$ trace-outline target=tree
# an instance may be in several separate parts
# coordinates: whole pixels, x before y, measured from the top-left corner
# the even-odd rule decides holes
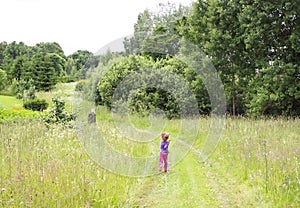
[[[13,63],[9,72],[10,76],[17,80],[18,81],[23,77],[25,76],[26,68],[28,65],[27,63],[28,61],[26,57],[22,55],[23,56],[19,56],[14,59]]]
[[[2,66],[4,59],[4,52],[7,45],[7,42],[1,42],[0,45],[0,68]]]
[[[14,41],[6,46],[4,51],[3,53],[4,59],[3,57],[2,69],[6,71],[8,78],[9,81],[13,81],[11,80],[14,79],[14,74],[11,74],[12,67],[16,58],[20,56],[26,56],[28,47],[22,42],[18,43]]]
[[[125,57],[110,67],[109,70],[102,79],[98,86],[98,90],[99,96],[98,100],[102,100],[100,104],[110,107],[111,107],[112,102],[112,98],[115,90],[120,83],[125,77],[131,73],[140,69],[148,68],[152,66],[153,64],[152,60],[150,60],[144,57],[135,55],[130,55],[129,57]]]
[[[227,97],[228,109],[232,115],[241,114],[245,113],[245,107],[244,92],[247,88],[247,80],[254,76],[255,70],[253,64],[245,50],[245,44],[242,37],[243,37],[244,33],[241,29],[241,24],[239,20],[242,11],[242,7],[237,0],[226,0],[222,1],[218,0],[211,0],[206,2],[202,1],[199,1],[194,4],[190,18],[182,20],[181,24],[186,26],[181,29],[183,35],[196,44],[202,49],[204,53],[208,55],[219,73],[225,87]],[[190,30],[187,28],[193,28]]]
[[[68,55],[68,60],[70,59],[74,60],[71,62],[74,62],[76,69],[77,72],[72,72],[75,76],[75,73],[78,77],[79,78],[83,79],[86,78],[86,73],[88,68],[93,67],[95,67],[98,63],[98,61],[93,58],[93,53],[90,52],[86,50],[79,50],[77,51],[69,56]]]
[[[270,93],[270,88],[264,88],[259,80],[264,79],[267,85],[271,85],[275,90],[276,86],[271,80],[266,78],[273,72],[273,77],[278,76],[279,70],[282,75],[290,77],[286,80],[290,80],[289,90],[297,88],[297,82],[299,75],[299,46],[298,48],[299,39],[295,38],[299,33],[299,20],[298,15],[300,10],[299,4],[293,1],[286,1],[280,0],[275,2],[271,1],[247,0],[240,1],[236,0],[214,0],[202,1],[200,0],[194,3],[190,15],[181,19],[177,24],[180,34],[199,46],[212,61],[216,68],[225,86],[226,93],[229,111],[232,115],[239,114],[244,114],[250,110],[255,100],[259,99],[253,90],[262,87],[261,91]],[[294,68],[294,73],[288,72],[292,65]],[[284,111],[271,111],[276,114],[280,114]],[[297,97],[294,93],[294,101],[291,103],[296,103]],[[288,89],[284,87],[277,87],[278,90]],[[263,73],[257,74],[260,70],[268,73]],[[290,101],[292,98],[285,97]],[[260,109],[265,109],[262,105]],[[251,81],[251,87],[248,86]],[[282,105],[278,103],[277,107]],[[263,104],[266,102],[258,102]]]
[[[99,82],[98,89],[98,100],[101,104],[111,108],[117,106],[118,109],[122,109],[126,104],[131,112],[138,113],[145,115],[158,108],[162,110],[168,118],[178,117],[183,115],[188,116],[195,115],[195,112],[206,114],[210,111],[209,98],[202,81],[185,62],[170,56],[155,60],[143,56],[131,55],[129,57],[125,57],[111,66]],[[187,95],[189,91],[194,93],[196,99],[194,103],[198,103],[199,108],[195,109],[195,105],[192,105],[193,98]],[[111,106],[113,101],[116,106]]]
[[[27,80],[20,79],[16,84],[16,95],[17,99],[23,99],[23,101],[27,101],[32,100],[36,98],[35,91],[36,93],[35,86],[33,84],[33,79]]]
[[[33,76],[34,84],[37,90],[42,90],[47,91],[51,90],[56,83],[57,83],[58,79],[57,69],[55,67],[58,65],[52,60],[53,56],[52,54],[42,53],[37,53],[33,58],[31,68],[33,72]]]
[[[293,1],[288,1],[280,0],[275,2],[267,1],[247,1],[243,1],[244,9],[241,19],[243,29],[247,35],[244,37],[247,50],[251,56],[257,63],[257,67],[255,79],[251,83],[248,106],[249,108],[248,114],[253,115],[259,115],[264,114],[273,115],[300,116],[299,101],[299,91],[300,85],[299,81],[300,73],[300,50],[299,46],[300,20],[299,16],[300,8],[299,2]]]
[[[165,57],[168,55],[173,56],[179,52],[179,43],[180,37],[167,31],[167,29],[162,26],[157,26],[153,32],[154,33],[150,36],[146,37],[142,45],[142,54],[147,56],[151,56],[154,60]]]
[[[7,76],[5,71],[1,69],[0,70],[0,90],[1,92],[4,88],[5,90],[7,80]]]
[[[188,14],[189,10],[188,8],[181,5],[177,8],[175,4],[170,3],[164,4],[161,3],[157,12],[154,12],[147,9],[138,15],[138,19],[134,26],[134,32],[133,37],[125,39],[124,43],[124,47],[127,54],[141,54],[144,43],[144,41],[152,41],[156,37],[150,38],[153,34],[157,36],[157,32],[163,32],[167,34],[177,34],[176,28],[176,24],[178,20],[184,15]],[[147,44],[150,45],[151,43]]]
[[[137,23],[135,23],[134,28],[134,33],[133,37],[129,38],[130,39],[125,39],[124,43],[124,47],[126,52],[126,54],[141,54],[142,46],[142,44],[145,38],[151,34],[153,29],[153,14],[149,10],[145,10],[145,11],[139,14],[138,17]]]
[[[57,76],[59,77],[65,75],[65,68],[66,60],[58,54],[56,53],[49,53],[46,55],[49,60],[49,61],[51,64],[51,65],[55,70]]]
[[[39,43],[35,45],[35,49],[38,54],[40,52],[45,53],[49,53],[56,54],[63,58],[64,59],[66,59],[66,57],[63,50],[59,44],[55,42],[43,42]]]

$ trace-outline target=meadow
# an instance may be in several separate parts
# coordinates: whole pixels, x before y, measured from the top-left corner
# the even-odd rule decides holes
[[[146,177],[131,177],[111,172],[104,168],[91,158],[81,142],[75,129],[59,125],[47,127],[37,118],[29,120],[23,119],[13,122],[5,122],[0,125],[0,207],[300,207],[300,119],[271,118],[261,119],[227,118],[223,133],[217,147],[211,156],[207,160],[203,161],[198,157],[210,127],[211,117],[199,118],[199,131],[192,149],[178,162],[172,165],[167,174],[159,173]],[[122,153],[138,157],[144,155],[156,155],[160,140],[158,134],[156,139],[148,144],[141,144],[133,141],[119,134],[114,127],[115,122],[108,110],[99,106],[96,110],[99,130],[104,134],[108,144]],[[176,142],[176,137],[181,124],[180,120],[169,120],[165,126],[165,130],[170,132],[172,141]],[[149,129],[149,119],[142,117],[135,116],[131,118],[133,124],[140,129]],[[180,154],[173,149],[170,145],[170,154]]]
[[[185,158],[172,168],[168,174],[163,174],[142,178],[134,178],[123,176],[109,172],[93,161],[89,157],[78,141],[76,132],[72,129],[61,126],[54,126],[48,130],[43,124],[36,121],[29,121],[0,125],[1,137],[1,170],[0,174],[1,200],[2,207],[17,207],[21,205],[29,207],[166,207],[222,207],[298,207],[300,203],[299,194],[300,189],[299,172],[299,140],[299,121],[271,120],[260,120],[256,121],[240,119],[230,119],[227,123],[223,138],[212,156],[207,161],[200,163],[198,155],[191,151]],[[160,200],[163,195],[164,201]],[[120,148],[129,148],[125,146]]]

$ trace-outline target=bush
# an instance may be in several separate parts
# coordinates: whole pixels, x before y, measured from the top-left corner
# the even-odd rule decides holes
[[[67,76],[62,76],[59,78],[59,82],[64,83],[69,83],[77,81],[76,80],[76,78],[66,75]]]
[[[42,111],[46,109],[47,109],[48,105],[48,104],[45,99],[33,99],[35,100],[31,100],[24,102],[23,107],[28,110],[38,111]]]
[[[11,122],[17,122],[21,120],[30,120],[39,119],[40,117],[40,113],[38,112],[29,111],[25,110],[12,109],[8,109],[0,108],[0,124]]]
[[[85,89],[87,85],[87,81],[85,80],[81,80],[76,84],[75,89],[75,91],[80,92],[84,92]]]
[[[65,102],[64,100],[57,97],[51,98],[54,105],[49,111],[43,118],[43,120],[46,124],[47,125],[60,123],[70,127],[72,126],[70,123],[71,121],[75,119],[75,115],[74,115],[70,113],[65,110]]]

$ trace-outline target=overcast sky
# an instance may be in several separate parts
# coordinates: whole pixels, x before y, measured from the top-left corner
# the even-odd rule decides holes
[[[167,0],[0,0],[0,21],[1,25],[0,38],[0,42],[5,41],[9,43],[13,41],[22,41],[28,45],[34,45],[40,42],[55,42],[59,43],[67,55],[79,50],[88,50],[94,53],[110,42],[133,33],[133,26],[137,19],[137,15],[147,8],[154,9],[160,3],[165,3],[169,1]],[[190,5],[193,0],[169,0],[177,4]]]

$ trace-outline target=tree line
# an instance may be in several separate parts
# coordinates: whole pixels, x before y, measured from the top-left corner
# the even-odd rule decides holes
[[[126,76],[143,68],[163,68],[177,74],[185,80],[196,97],[200,114],[207,114],[211,113],[210,95],[207,91],[204,80],[195,73],[189,64],[182,61],[179,57],[182,52],[189,52],[189,47],[182,43],[188,41],[200,48],[205,55],[200,59],[205,69],[207,60],[213,64],[224,86],[225,91],[228,114],[255,116],[265,115],[295,117],[300,116],[300,5],[295,1],[280,0],[276,1],[242,0],[196,0],[191,7],[179,6],[171,3],[159,4],[157,11],[146,10],[140,13],[134,26],[134,33],[132,37],[124,40],[125,52],[117,53],[110,53],[100,56],[95,56],[87,51],[78,51],[66,57],[58,43],[41,43],[31,47],[15,42],[8,44],[3,41],[0,45],[0,80],[6,78],[9,84],[22,80],[31,81],[37,90],[49,90],[58,82],[76,81],[89,78],[89,82],[84,82],[85,87],[80,87],[91,100],[100,105],[104,105],[111,108],[114,91]],[[157,108],[162,109],[168,117],[177,117],[181,113],[174,97],[169,93],[157,87],[148,87],[136,90],[130,106],[131,112],[148,113]]]
[[[253,116],[268,115],[299,116],[300,112],[300,15],[300,4],[296,1],[279,0],[275,1],[245,0],[200,0],[193,2],[192,7],[187,9],[181,6],[175,10],[173,5],[167,5],[165,12],[154,14],[147,10],[140,14],[137,22],[134,26],[134,36],[125,42],[126,53],[150,56],[155,59],[164,58],[164,54],[176,54],[180,47],[180,40],[184,38],[197,45],[214,65],[224,85],[226,96],[228,113],[232,115],[249,115]],[[207,94],[200,83],[192,89],[201,89],[199,95],[197,92],[199,106],[201,112],[202,106],[209,106]],[[153,53],[161,50],[160,54]]]
[[[37,90],[49,91],[59,82],[70,82],[79,80],[85,78],[86,73],[89,68],[96,67],[98,64],[98,58],[94,56],[91,52],[84,50],[79,50],[68,56],[65,55],[63,50],[57,42],[49,43],[51,42],[39,43],[34,46],[28,46],[22,42],[16,42],[14,41],[10,43],[4,42],[0,42],[0,76],[2,80],[2,86],[1,90],[7,86],[17,86],[25,83]]]

